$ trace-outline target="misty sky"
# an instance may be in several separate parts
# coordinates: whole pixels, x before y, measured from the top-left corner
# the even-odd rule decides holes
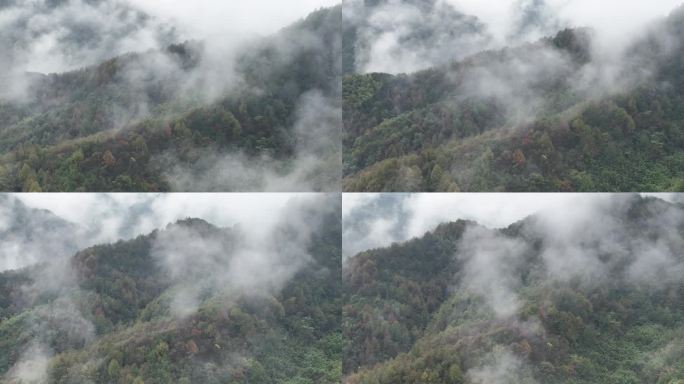
[[[131,239],[141,235],[147,235],[157,229],[164,229],[170,224],[189,218],[202,219],[218,227],[233,229],[240,233],[246,244],[258,248],[258,259],[268,264],[267,256],[275,254],[271,250],[282,246],[278,243],[269,242],[283,225],[296,226],[298,235],[287,238],[288,249],[305,249],[309,236],[318,226],[310,214],[311,210],[321,214],[327,214],[339,208],[340,199],[338,194],[312,193],[238,193],[222,194],[200,193],[176,194],[48,194],[39,193],[35,194],[9,194],[12,198],[5,200],[11,212],[16,199],[29,208],[46,210],[74,225],[60,224],[56,227],[28,227],[16,234],[11,233],[1,239],[0,258],[0,271],[22,268],[45,260],[71,256],[77,250],[96,245]],[[0,231],[4,226],[11,229],[18,217],[0,217]],[[189,252],[190,256],[197,257],[197,252]],[[34,220],[41,215],[28,216]],[[307,251],[300,251],[300,255],[306,255]]]
[[[340,0],[304,0],[290,1],[268,0],[237,1],[207,0],[182,1],[170,0],[102,0],[98,1],[72,0],[58,2],[43,0],[24,0],[18,1],[0,2],[0,47],[3,51],[0,61],[5,73],[0,74],[0,86],[21,88],[16,78],[26,71],[45,73],[57,73],[94,64],[125,53],[160,49],[172,43],[178,43],[188,40],[201,40],[210,43],[213,47],[227,49],[242,43],[255,36],[271,34],[305,17],[317,9],[337,4]],[[2,77],[10,77],[11,81]]]
[[[155,229],[163,227],[172,222],[190,217],[203,219],[217,226],[228,227],[238,224],[243,227],[267,232],[276,222],[279,213],[292,198],[314,196],[310,194],[201,194],[38,194],[18,194],[14,195],[30,207],[48,210],[62,218],[87,228],[101,227],[100,241],[116,241],[124,233],[131,235],[147,234]],[[122,233],[122,226],[133,226]]]
[[[679,0],[660,0],[644,1],[604,0],[600,1],[590,0],[546,0],[545,2],[551,14],[559,18],[564,24],[575,27],[584,26],[593,28],[610,38],[623,38],[638,31],[644,26],[655,19],[665,16],[683,2]],[[505,28],[509,27],[511,12],[522,5],[531,4],[535,0],[497,0],[495,7],[492,3],[480,0],[442,0],[449,3],[462,12],[476,16],[486,23],[497,37],[502,37]]]
[[[378,194],[344,194],[343,199],[343,253],[347,258],[367,249],[388,246],[395,242],[403,242],[415,237],[420,237],[440,224],[461,219],[475,221],[482,225],[492,228],[503,228],[530,215],[543,211],[552,212],[562,215],[585,205],[593,199],[610,197],[610,194],[581,194],[563,193],[555,194],[533,193],[489,193],[427,194],[395,194],[392,209],[380,209],[377,204],[382,195]],[[668,201],[672,200],[673,194],[648,194]]]
[[[604,56],[620,55],[635,39],[647,32],[649,27],[682,4],[682,0],[629,1],[613,0],[497,0],[494,7],[492,2],[480,0],[437,0],[435,7],[428,11],[421,10],[412,3],[399,0],[390,0],[385,5],[376,8],[368,14],[367,24],[357,37],[368,50],[356,65],[361,72],[387,72],[391,73],[412,72],[466,57],[480,51],[520,45],[526,42],[533,42],[547,36],[553,36],[561,29],[587,27],[593,30],[595,47]],[[473,39],[464,42],[449,36],[451,26],[442,24],[458,22],[448,18],[443,19],[439,16],[449,7],[462,14],[475,17],[483,26],[478,32],[471,31]],[[424,31],[433,31],[434,36],[419,45],[407,46],[407,42]],[[349,15],[354,14],[363,0],[349,0]]]
[[[318,8],[332,6],[339,4],[341,0],[298,0],[294,1],[272,0],[252,0],[248,1],[224,0],[197,0],[189,1],[167,0],[127,0],[132,4],[141,8],[150,14],[173,22],[178,25],[183,27],[198,37],[226,33],[242,31],[261,34],[269,34],[302,18]]]

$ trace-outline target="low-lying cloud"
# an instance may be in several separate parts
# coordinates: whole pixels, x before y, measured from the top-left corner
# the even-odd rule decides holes
[[[9,92],[20,94],[25,91],[20,88],[27,82],[25,72],[53,73],[81,67],[127,52],[154,49],[174,41],[176,37],[174,29],[155,19],[148,16],[120,0],[98,1],[71,0],[60,1],[29,0],[3,2],[0,8],[0,46],[4,53],[0,60],[5,72],[0,79],[2,92],[0,98]]]
[[[270,34],[304,17],[307,13],[319,8],[339,4],[338,0],[306,0],[291,4],[270,0],[260,0],[247,4],[209,0],[196,1],[190,4],[167,1],[99,0],[95,1],[77,0],[65,0],[55,1],[37,0],[19,1],[12,0],[0,3],[0,28],[3,32],[0,39],[7,62],[3,62],[5,68],[16,68],[23,71],[47,73],[59,72],[77,68],[128,52],[137,52],[161,48],[168,44],[188,39],[221,40],[230,46],[230,41],[249,39],[259,34]]]
[[[309,12],[319,8],[333,6],[339,4],[340,0],[299,0],[295,2],[284,2],[277,0],[253,0],[249,2],[210,0],[196,0],[192,2],[180,2],[172,0],[129,0],[129,2],[160,19],[169,21],[179,25],[194,38],[215,37],[219,35],[252,34],[270,34],[275,32],[279,29],[300,19]]]
[[[258,190],[268,192],[299,191],[316,191],[331,192],[340,190],[342,161],[341,139],[342,111],[338,100],[324,95],[320,90],[313,90],[302,94],[297,105],[291,140],[294,140],[294,157],[280,160],[264,154],[259,157],[249,156],[240,152],[227,153],[216,151],[205,151],[197,161],[191,164],[184,163],[171,151],[160,156],[157,161],[166,164],[174,164],[166,174],[173,190],[186,191],[235,191]]]
[[[395,242],[404,242],[416,237],[422,236],[427,232],[435,229],[439,224],[463,219],[476,222],[483,226],[491,228],[503,228],[530,215],[538,212],[575,204],[583,196],[578,194],[502,194],[498,193],[464,194],[436,193],[427,194],[419,193],[411,194],[407,193],[385,194],[361,193],[348,193],[343,195],[343,254],[347,257],[352,257],[362,251],[388,246]]]
[[[443,2],[427,1],[402,1],[398,0],[382,1],[372,7],[362,0],[352,0],[345,3],[345,23],[356,26],[355,42],[356,68],[363,72],[410,72],[424,68],[427,64],[438,65],[461,59],[490,44],[490,37],[485,30],[485,26],[473,17],[457,13],[450,5]]]
[[[494,193],[472,194],[436,194],[344,194],[343,215],[344,224],[343,231],[344,246],[343,253],[348,257],[368,249],[388,246],[395,242],[403,242],[422,235],[435,228],[441,223],[455,221],[459,219],[475,221],[484,226],[491,228],[502,228],[537,212],[572,205],[582,195],[572,194],[500,194]]]
[[[520,308],[522,302],[517,296],[516,292],[522,285],[522,280],[519,271],[524,265],[524,254],[530,251],[530,246],[521,240],[507,237],[483,227],[471,226],[464,232],[456,258],[463,263],[462,276],[460,282],[459,289],[463,289],[485,298],[486,303],[499,318],[507,318],[516,314]]]
[[[0,47],[5,53],[0,61],[6,71],[0,78],[0,100],[26,102],[35,98],[33,83],[43,78],[38,74],[60,73],[98,64],[109,59],[130,53],[143,54],[142,59],[131,62],[122,61],[117,86],[123,87],[134,98],[144,97],[144,90],[135,88],[147,86],[174,88],[175,96],[198,97],[205,101],[213,100],[238,87],[242,78],[235,73],[235,62],[239,52],[260,46],[255,41],[301,19],[314,10],[339,3],[331,0],[307,0],[293,4],[267,0],[258,1],[266,8],[259,8],[254,4],[245,5],[212,0],[189,3],[158,1],[100,0],[96,1],[76,0],[53,1],[31,0],[4,2],[0,7]],[[178,63],[164,50],[172,44],[180,44],[189,41],[202,42],[193,46],[198,60],[191,69],[187,63]],[[282,60],[287,52],[293,54],[301,47],[311,45],[303,36],[299,41],[281,41],[274,47],[281,50],[275,59]],[[134,100],[139,104],[146,100]]]
[[[500,347],[496,347],[493,351],[483,358],[481,365],[468,371],[466,376],[471,384],[507,384],[511,383],[524,384],[536,384],[531,368],[526,363],[523,359],[506,348]]]
[[[211,293],[254,296],[275,294],[302,269],[314,263],[314,259],[309,253],[312,237],[321,227],[324,217],[340,206],[333,196],[322,197],[311,195],[310,197],[293,199],[278,212],[271,212],[276,218],[273,227],[251,227],[240,225],[220,233],[211,233],[201,227],[181,225],[174,225],[159,234],[154,240],[152,255],[171,278],[173,285],[170,307],[173,314],[182,317],[195,312],[201,303],[201,297]]]
[[[471,292],[481,297],[498,318],[506,319],[515,318],[524,300],[519,296],[524,281],[534,278],[561,283],[574,283],[587,290],[619,284],[655,289],[664,289],[681,282],[684,260],[681,250],[684,245],[684,208],[666,201],[675,201],[672,195],[594,194],[410,194],[388,195],[359,194],[344,196],[343,221],[343,256],[348,259],[367,249],[382,247],[421,236],[442,223],[465,219],[470,221],[458,244],[454,259],[461,267],[454,279],[454,288]],[[506,228],[515,223],[521,223],[513,229],[504,231],[496,228]]]
[[[375,2],[371,5],[361,0],[353,0],[345,3],[346,20],[358,26],[355,46],[357,53],[356,70],[362,72],[382,71],[392,73],[411,72],[433,66],[438,66],[483,51],[518,45],[538,40],[543,37],[552,35],[564,28],[590,28],[594,33],[597,53],[609,51],[614,55],[619,54],[637,38],[645,33],[654,22],[666,16],[682,2],[678,0],[660,0],[650,3],[610,1],[599,4],[590,0],[508,0],[497,2],[496,6],[477,0],[434,0],[430,1],[390,0]]]
[[[651,288],[663,287],[681,280],[681,272],[684,265],[680,249],[683,243],[684,211],[680,207],[664,205],[663,201],[643,206],[653,211],[647,213],[646,219],[635,217],[633,222],[625,222],[625,218],[639,213],[630,213],[635,197],[631,195],[603,196],[578,201],[560,215],[551,211],[543,212],[533,219],[530,225],[531,236],[542,240],[541,256],[546,267],[547,272],[552,278],[564,281],[580,279],[588,288],[616,279],[632,284],[647,285]]]
[[[635,194],[412,194],[389,195],[360,194],[344,196],[343,217],[344,256],[355,257],[359,243],[371,248],[388,245],[418,236],[442,223],[465,219],[473,220],[465,224],[465,230],[454,245],[453,264],[455,270],[449,290],[459,297],[478,297],[467,302],[480,306],[488,315],[476,323],[460,323],[458,328],[472,326],[479,330],[488,329],[497,334],[502,328],[521,335],[526,339],[546,343],[547,308],[562,307],[554,296],[554,290],[575,290],[589,298],[616,290],[631,290],[645,294],[677,295],[682,289],[684,266],[684,208],[676,195],[666,194],[642,196]],[[518,348],[505,337],[494,344],[487,344],[467,357],[465,377],[467,383],[537,383],[534,376],[540,374],[527,359],[537,359],[530,350]],[[537,312],[538,305],[545,309]]]
[[[0,211],[11,215],[1,215],[0,230],[23,229],[27,225],[51,221],[50,230],[60,236],[63,243],[74,242],[78,248],[146,235],[158,228],[150,253],[171,284],[169,306],[171,314],[181,319],[194,313],[208,295],[224,294],[236,297],[252,297],[277,294],[303,268],[313,268],[324,273],[325,269],[317,264],[310,252],[313,238],[321,229],[327,216],[340,210],[339,194],[169,194],[153,195],[131,194],[95,194],[69,195],[23,194],[4,196],[0,201]],[[60,344],[79,349],[95,338],[95,327],[85,314],[90,313],[88,293],[79,287],[77,276],[68,259],[74,253],[57,254],[59,239],[52,239],[53,243],[40,244],[44,239],[29,232],[29,236],[36,244],[20,243],[0,232],[0,249],[17,251],[13,259],[20,260],[19,267],[33,266],[29,271],[32,282],[21,286],[16,305],[20,307],[34,307],[25,321],[30,340],[21,356],[10,370],[6,379],[40,384],[45,381],[49,362],[54,352],[49,348],[56,334],[60,336]],[[187,218],[200,218],[206,221],[192,221]],[[43,302],[47,296],[57,299]],[[77,229],[71,233],[63,228]]]
[[[16,364],[8,371],[7,378],[10,383],[37,384],[47,383],[47,372],[51,355],[49,348],[44,345],[37,343],[31,343],[24,351]]]

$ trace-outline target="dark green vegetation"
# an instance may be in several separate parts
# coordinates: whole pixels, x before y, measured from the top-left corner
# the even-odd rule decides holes
[[[680,191],[684,189],[684,35],[684,10],[679,9],[631,47],[616,78],[606,83],[587,79],[586,75],[605,65],[594,55],[592,31],[565,29],[552,38],[518,47],[480,53],[455,63],[410,74],[393,75],[378,73],[346,75],[343,80],[343,103],[344,191]],[[347,43],[344,58],[354,57],[353,44]],[[354,31],[347,30],[344,41],[354,41]]]
[[[345,271],[344,334],[349,341],[345,349],[343,368],[347,383],[397,384],[406,383],[462,384],[467,383],[592,383],[642,383],[674,384],[684,382],[684,280],[681,273],[684,257],[681,252],[684,236],[684,205],[676,206],[656,199],[628,196],[595,208],[586,220],[574,223],[575,231],[547,230],[542,218],[533,216],[502,230],[489,230],[471,222],[460,221],[441,225],[423,237],[382,249],[366,251],[350,259]],[[503,315],[497,301],[503,308],[509,293],[518,298],[515,310]],[[512,244],[522,244],[519,255],[512,251]],[[567,226],[574,215],[560,215]],[[598,277],[588,277],[598,269],[606,273]],[[663,262],[665,253],[670,253],[671,261]],[[553,267],[554,262],[564,266],[560,270]],[[468,253],[474,248],[481,252]]]
[[[307,250],[313,259],[277,291],[250,289],[232,289],[229,281],[220,289],[203,289],[198,309],[183,317],[174,316],[170,311],[175,290],[173,277],[153,255],[156,246],[171,233],[190,232],[198,244],[221,244],[224,258],[243,241],[238,229],[220,229],[200,219],[187,219],[133,240],[97,246],[76,253],[67,263],[73,273],[63,274],[60,280],[42,265],[0,274],[0,374],[10,381],[22,375],[40,375],[41,360],[47,367],[47,379],[36,381],[51,383],[298,383],[340,383],[342,342],[340,327],[341,311],[340,217],[338,208],[322,216],[321,224],[312,237]],[[276,238],[286,242],[298,228],[283,223]],[[34,364],[23,371],[16,368],[17,361],[30,361]],[[288,243],[281,243],[278,248],[287,249]],[[195,255],[198,265],[204,261]],[[47,281],[55,287],[44,287]]]
[[[23,100],[0,102],[0,191],[165,191],[190,186],[174,184],[178,167],[193,175],[211,171],[211,166],[219,157],[231,155],[243,157],[248,164],[263,161],[274,173],[286,175],[294,170],[298,146],[305,145],[295,127],[303,112],[302,97],[313,92],[326,100],[338,100],[341,66],[339,58],[341,10],[337,7],[314,12],[304,20],[281,31],[275,36],[251,43],[237,56],[234,72],[228,70],[232,64],[226,59],[217,64],[211,60],[217,60],[204,44],[191,42],[170,46],[163,52],[134,53],[115,58],[98,65],[65,74],[33,75],[27,96]],[[321,149],[319,167],[307,175],[312,188],[318,190],[336,189],[339,172],[328,172],[339,167],[339,143]],[[204,189],[239,190],[260,189],[261,185],[235,184],[208,186]],[[331,135],[337,130],[329,128]]]

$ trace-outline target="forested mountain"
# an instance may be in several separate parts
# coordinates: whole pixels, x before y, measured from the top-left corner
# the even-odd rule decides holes
[[[56,273],[53,265],[45,263],[0,274],[0,378],[6,383],[339,383],[341,372],[341,301],[340,208],[337,199],[320,198],[313,203],[294,202],[269,236],[255,245],[242,227],[219,228],[201,219],[185,219],[135,239],[83,249],[72,256],[63,271]]]
[[[677,383],[684,379],[684,254],[684,207],[653,198],[625,195],[596,200],[595,204],[566,207],[568,211],[534,215],[503,229],[490,229],[468,221],[445,223],[423,237],[389,247],[365,251],[349,259],[344,267],[345,303],[343,314],[346,343],[343,367],[346,383],[437,383],[441,384],[480,383]]]
[[[22,96],[0,98],[0,189],[8,191],[92,191],[243,190],[336,190],[339,186],[341,112],[340,108],[341,40],[341,10],[340,6],[316,11],[301,21],[267,38],[256,38],[237,46],[217,46],[214,41],[192,41],[170,45],[166,49],[131,53],[75,71],[51,75],[26,74]]]
[[[633,41],[620,56],[603,52],[593,30],[577,28],[564,30],[535,42],[480,52],[452,62],[408,74],[365,73],[362,68],[354,68],[359,73],[351,73],[349,65],[343,81],[344,155],[344,191],[682,191],[684,176],[683,96],[684,9],[678,9]],[[359,59],[355,51],[363,46],[353,30],[346,29],[344,57],[347,63]]]

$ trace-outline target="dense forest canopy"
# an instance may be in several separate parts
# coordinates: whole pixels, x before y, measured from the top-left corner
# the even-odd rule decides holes
[[[345,76],[343,80],[344,172],[343,188],[347,191],[675,191],[683,188],[682,137],[682,52],[684,10],[679,8],[626,43],[606,48],[603,35],[591,29],[579,28],[564,29],[534,41],[470,54],[462,58],[448,60],[409,74],[367,73],[349,63],[364,58],[356,52],[365,45],[355,28],[346,28],[344,38]],[[421,28],[407,26],[405,30],[427,38],[418,45],[430,47],[431,32],[421,35]]]
[[[54,260],[44,259],[41,263],[0,272],[0,377],[0,381],[10,383],[312,383],[339,383],[341,372],[341,307],[340,202],[333,196],[293,198],[284,208],[269,213],[278,216],[266,234],[238,224],[230,228],[220,228],[202,219],[188,218],[131,239],[96,245]],[[22,217],[51,218],[50,213],[28,209]],[[0,242],[11,241],[3,231]],[[46,220],[41,221],[46,225],[64,225]],[[3,207],[17,205],[3,201]],[[17,221],[15,227],[28,223]]]
[[[684,269],[684,206],[649,197],[618,195],[601,197],[587,196],[581,203],[533,215],[502,229],[489,229],[469,220],[445,223],[421,237],[387,247],[365,251],[346,259],[344,280],[344,335],[349,341],[345,348],[343,368],[347,383],[583,383],[677,383],[684,379],[684,281],[681,276]]]
[[[0,189],[8,191],[234,191],[261,190],[318,191],[339,190],[341,113],[340,92],[341,6],[320,10],[269,37],[247,38],[239,42],[217,44],[216,39],[169,43],[163,48],[125,54],[77,70],[47,75],[33,73],[22,76],[22,92],[0,97]],[[89,29],[74,28],[80,35],[70,37],[73,44],[87,43]],[[67,12],[59,7],[44,12]]]

